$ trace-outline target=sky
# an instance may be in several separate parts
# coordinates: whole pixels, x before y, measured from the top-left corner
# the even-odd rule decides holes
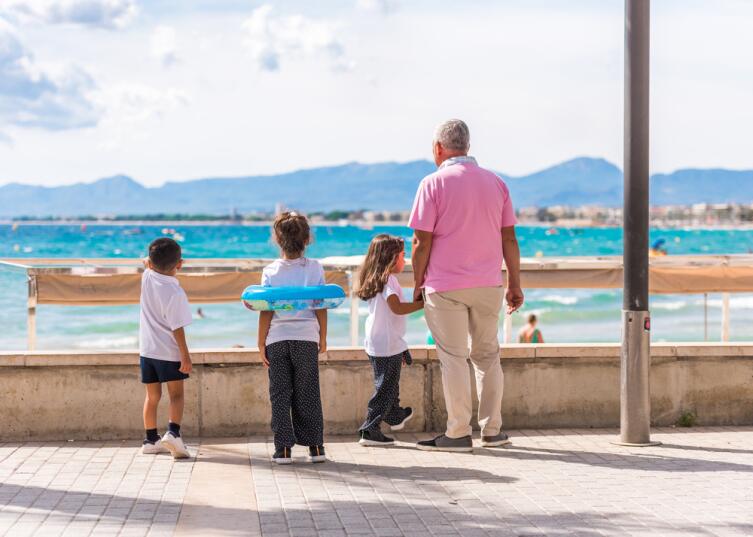
[[[462,117],[471,128],[471,152],[485,165],[510,175],[523,175],[578,156],[602,157],[622,165],[624,7],[622,0],[332,0],[309,1],[199,0],[0,0],[0,184],[15,182],[53,186],[93,180],[122,173],[148,185],[193,178],[266,174],[352,162],[406,161],[430,157],[433,127],[446,118]],[[753,31],[753,0],[654,0],[652,10],[651,121],[651,171],[666,172],[689,167],[753,168]]]

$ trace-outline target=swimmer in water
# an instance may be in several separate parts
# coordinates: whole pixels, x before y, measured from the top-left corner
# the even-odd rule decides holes
[[[518,339],[520,343],[544,343],[544,340],[540,330],[536,328],[537,322],[537,318],[535,314],[529,315],[527,324],[520,330]]]
[[[652,257],[662,256],[666,256],[668,254],[668,250],[665,248],[666,240],[662,238],[659,238],[652,244],[649,251],[649,255]]]
[[[202,309],[202,308],[199,307],[196,313],[198,318],[203,319],[205,318],[205,315]]]

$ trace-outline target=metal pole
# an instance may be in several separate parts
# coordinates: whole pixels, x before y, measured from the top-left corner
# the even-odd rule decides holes
[[[503,330],[503,343],[507,344],[512,343],[513,339],[512,333],[513,329],[512,319],[512,315],[506,312],[504,313]]]
[[[356,287],[358,275],[356,271],[350,271],[350,291],[349,295],[350,299],[350,341],[352,346],[359,346],[359,325],[360,321],[359,316],[359,299],[356,293]]]
[[[722,318],[721,341],[724,342],[728,342],[730,334],[730,293],[722,293]]]
[[[621,353],[621,426],[619,443],[630,445],[650,445],[650,397],[649,380],[650,366],[650,324],[648,283],[649,271],[648,259],[649,229],[649,54],[650,0],[625,0],[625,72],[624,179],[624,278],[623,337]]]
[[[704,342],[708,342],[708,293],[704,293]]]
[[[27,318],[27,347],[28,351],[34,351],[36,346],[36,317],[37,295],[37,283],[36,276],[30,275],[28,279]]]

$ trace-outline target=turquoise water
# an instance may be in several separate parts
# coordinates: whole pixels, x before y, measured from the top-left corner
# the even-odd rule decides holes
[[[77,225],[21,226],[15,231],[9,225],[0,225],[0,257],[96,257],[131,258],[143,256],[149,242],[162,234],[162,226],[89,226],[84,229]],[[526,304],[520,314],[514,316],[515,331],[523,324],[525,313],[537,313],[540,318],[540,326],[547,342],[616,342],[620,337],[621,291],[562,290],[532,290],[526,293]],[[41,306],[38,311],[38,345],[40,349],[98,349],[133,348],[137,346],[138,310],[136,306],[100,307]],[[183,237],[184,257],[202,258],[213,257],[244,258],[275,257],[276,251],[266,226],[190,226],[177,224],[173,226]],[[618,228],[594,228],[558,229],[554,235],[545,228],[520,226],[518,232],[523,256],[574,256],[619,255],[622,251],[622,230]],[[256,316],[238,304],[201,305],[205,318],[197,318],[188,331],[190,344],[195,348],[229,347],[235,345],[256,346]],[[704,337],[704,297],[700,295],[652,296],[653,341],[702,341]],[[653,229],[650,240],[665,238],[670,254],[712,254],[749,253],[753,248],[753,230],[665,230]],[[0,268],[0,286],[4,291],[0,297],[0,350],[24,349],[26,344],[26,287],[24,273]],[[315,227],[315,241],[307,254],[313,257],[363,254],[373,234],[386,232],[410,238],[410,230],[403,227],[381,227],[374,230],[346,227]],[[731,339],[750,340],[753,335],[753,295],[733,295]],[[349,305],[330,312],[330,345],[348,345]],[[711,294],[708,298],[708,338],[718,340],[720,332],[721,298]],[[409,318],[409,340],[413,343],[425,342],[426,328],[421,312]],[[365,318],[365,304],[361,304],[361,323]]]

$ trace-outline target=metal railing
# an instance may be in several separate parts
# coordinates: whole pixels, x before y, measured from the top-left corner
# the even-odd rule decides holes
[[[704,294],[704,339],[708,339],[707,293],[717,292],[722,294],[722,313],[721,342],[729,341],[730,309],[730,292],[753,292],[753,256],[735,256],[676,256],[652,260],[652,273],[661,274],[661,270],[680,271],[680,277],[673,273],[670,283],[658,283],[659,293]],[[0,259],[0,266],[26,272],[28,283],[27,312],[28,350],[33,351],[36,347],[36,314],[39,306],[50,302],[44,290],[45,277],[51,275],[80,276],[83,282],[88,277],[97,276],[100,285],[110,276],[132,275],[135,279],[143,269],[141,259],[18,258]],[[615,257],[571,257],[567,258],[526,258],[521,261],[521,278],[524,288],[553,289],[578,289],[620,288],[622,283],[622,259]],[[359,302],[355,290],[361,257],[327,257],[320,260],[326,272],[342,285],[350,299],[349,326],[350,343],[355,346],[360,344]],[[258,275],[271,259],[226,259],[187,259],[180,274],[210,276],[226,274],[230,272]],[[138,292],[132,292],[124,301],[112,302],[105,301],[93,303],[89,295],[86,305],[136,304],[139,300]],[[505,314],[503,322],[503,342],[512,342],[512,317]],[[398,278],[403,287],[413,287],[412,269],[408,261],[405,271]],[[239,299],[241,288],[231,293],[232,297],[211,302],[232,302]],[[696,268],[709,275],[699,285]],[[685,269],[694,283],[685,285],[682,274]],[[737,270],[734,280],[729,278],[729,268]]]

